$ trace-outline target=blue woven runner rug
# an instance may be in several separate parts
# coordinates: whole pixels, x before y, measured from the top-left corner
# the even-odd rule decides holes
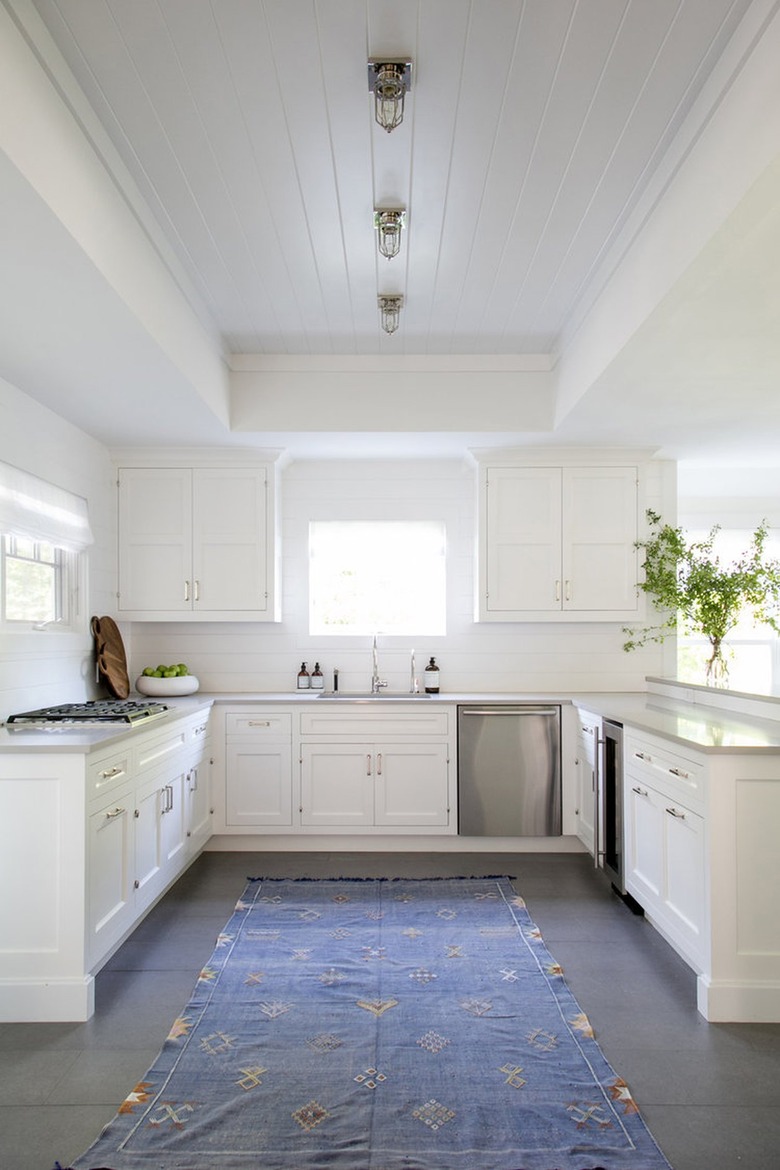
[[[74,1170],[475,1170],[660,1170],[669,1166],[640,1117],[628,1089],[606,1061],[583,1014],[509,879],[252,881],[240,899],[181,1017],[176,1020],[157,1060],[91,1148],[74,1163]]]

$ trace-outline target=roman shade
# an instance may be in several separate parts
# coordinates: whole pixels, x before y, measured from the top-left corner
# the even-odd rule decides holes
[[[79,551],[93,543],[93,536],[90,528],[87,501],[81,497],[9,464],[0,462],[0,533],[47,543],[73,551]]]

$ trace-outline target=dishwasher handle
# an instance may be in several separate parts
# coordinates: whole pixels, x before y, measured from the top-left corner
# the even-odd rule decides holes
[[[460,708],[460,714],[464,716],[499,716],[506,715],[515,717],[520,716],[543,716],[556,717],[559,711],[558,707],[537,707],[527,706],[515,707],[502,706],[488,708],[466,707]]]

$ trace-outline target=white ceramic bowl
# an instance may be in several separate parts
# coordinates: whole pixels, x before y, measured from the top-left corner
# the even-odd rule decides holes
[[[188,695],[196,692],[199,688],[199,680],[194,676],[190,675],[167,678],[153,677],[142,675],[135,680],[135,687],[138,692],[143,695],[162,698]]]

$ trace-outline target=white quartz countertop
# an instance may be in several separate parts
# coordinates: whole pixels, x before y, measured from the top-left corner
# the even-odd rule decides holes
[[[503,693],[441,693],[435,696],[385,695],[378,699],[350,696],[362,709],[404,703],[422,709],[429,704],[458,704],[569,703],[637,730],[661,736],[702,752],[725,753],[753,752],[780,753],[780,720],[762,719],[644,692],[629,693],[619,692],[557,694],[546,692]],[[166,700],[171,709],[167,715],[135,727],[119,724],[101,726],[55,725],[44,730],[14,728],[6,725],[0,728],[0,751],[91,753],[143,732],[164,731],[166,724],[180,716],[205,711],[215,703],[234,706],[264,704],[325,704],[335,710],[349,702],[346,694],[336,699],[329,693],[294,692],[206,693]]]
[[[206,715],[213,704],[213,696],[198,694],[165,702],[170,708],[168,712],[153,719],[133,725],[122,723],[84,724],[75,723],[71,724],[53,723],[37,729],[23,725],[5,724],[0,727],[0,752],[21,752],[74,753],[87,754],[117,744],[126,739],[147,732],[159,732],[164,734],[166,727],[176,720],[203,711]]]
[[[747,716],[699,704],[673,700],[653,694],[637,693],[605,693],[572,696],[572,700],[581,708],[630,728],[661,736],[705,753],[780,752],[780,721]]]

